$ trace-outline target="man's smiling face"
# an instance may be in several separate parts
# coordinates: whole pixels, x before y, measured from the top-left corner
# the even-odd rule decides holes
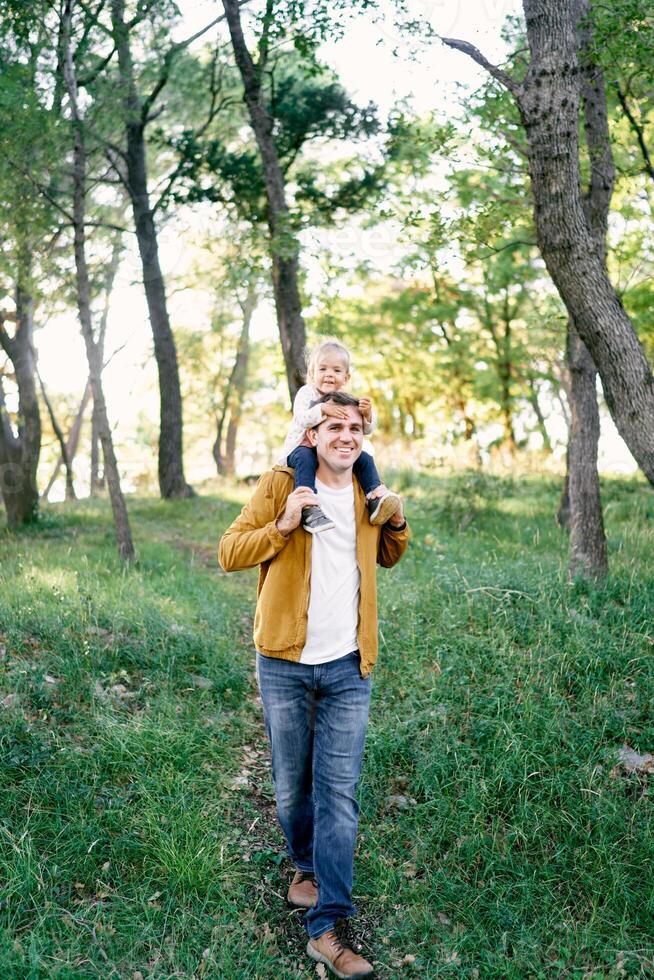
[[[363,418],[358,408],[347,404],[343,409],[348,417],[344,419],[329,417],[317,427],[308,431],[309,440],[316,447],[319,463],[336,474],[342,474],[351,469],[361,453],[363,440]]]

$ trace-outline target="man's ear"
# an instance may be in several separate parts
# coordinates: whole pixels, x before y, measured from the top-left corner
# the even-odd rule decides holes
[[[308,440],[314,448],[317,444],[317,430],[314,428],[306,430],[306,433]]]

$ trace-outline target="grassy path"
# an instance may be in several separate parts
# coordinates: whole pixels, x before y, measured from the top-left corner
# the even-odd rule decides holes
[[[406,480],[415,533],[409,555],[396,570],[380,573],[382,639],[361,795],[362,813],[356,881],[359,938],[381,977],[602,978],[654,975],[652,867],[654,837],[648,766],[619,761],[624,743],[641,753],[654,750],[653,497],[640,483],[611,483],[605,489],[613,574],[601,588],[567,585],[563,571],[565,542],[551,521],[557,488],[544,480]],[[182,502],[132,501],[131,508],[140,558],[138,567],[124,573],[115,557],[104,502],[52,510],[39,534],[0,539],[0,977],[307,978],[317,974],[305,955],[301,918],[282,903],[289,871],[274,818],[267,755],[254,686],[250,634],[256,574],[224,576],[213,562],[214,543],[240,505],[237,494]]]

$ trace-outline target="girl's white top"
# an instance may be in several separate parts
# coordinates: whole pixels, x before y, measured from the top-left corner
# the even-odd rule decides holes
[[[326,417],[322,411],[322,406],[311,404],[320,398],[321,394],[313,384],[306,384],[299,389],[296,395],[293,406],[293,417],[284,444],[282,453],[277,461],[277,465],[287,466],[287,457],[302,441],[307,429],[315,427]],[[376,417],[373,410],[372,422],[364,422],[364,434],[368,435],[375,429]]]

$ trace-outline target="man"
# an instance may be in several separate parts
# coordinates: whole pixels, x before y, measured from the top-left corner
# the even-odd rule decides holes
[[[254,639],[257,652],[257,674],[271,754],[278,816],[296,872],[287,895],[290,903],[307,909],[308,954],[342,978],[370,977],[374,971],[370,963],[340,942],[335,930],[336,921],[356,914],[351,897],[358,808],[355,796],[360,772],[368,717],[371,672],[377,656],[376,562],[387,568],[397,563],[407,546],[409,533],[400,499],[388,523],[380,527],[369,523],[363,491],[353,479],[352,467],[362,450],[363,420],[357,400],[342,392],[326,393],[318,403],[331,401],[343,407],[343,418],[327,415],[307,436],[317,452],[317,489],[320,502],[335,520],[335,528],[312,537],[301,528],[302,508],[316,501],[312,490],[303,486],[293,491],[293,471],[281,466],[263,475],[249,503],[221,538],[220,563],[227,572],[260,565]]]

